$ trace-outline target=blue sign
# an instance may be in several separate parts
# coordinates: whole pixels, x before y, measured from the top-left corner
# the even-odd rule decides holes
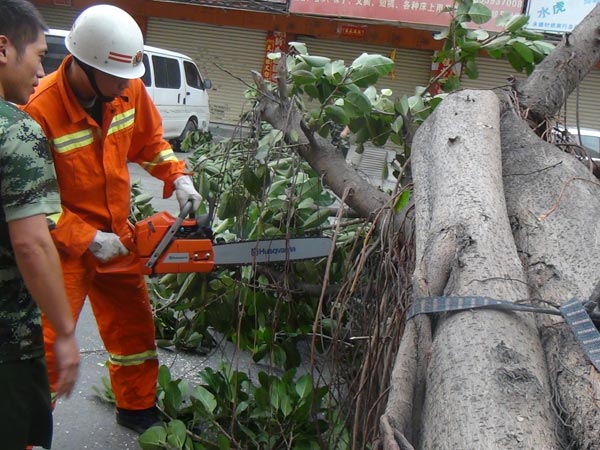
[[[561,33],[572,31],[595,6],[600,3],[600,0],[529,0],[526,13],[529,17],[529,22],[526,28],[532,30]]]

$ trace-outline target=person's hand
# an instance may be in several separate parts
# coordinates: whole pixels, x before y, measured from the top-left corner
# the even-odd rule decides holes
[[[98,231],[97,232],[92,242],[89,246],[89,249],[96,258],[102,262],[107,262],[120,255],[126,255],[130,252],[123,244],[120,239],[119,236],[113,233]]]
[[[191,176],[183,175],[175,180],[174,185],[175,190],[175,194],[180,206],[180,210],[183,209],[185,204],[190,200],[192,201],[192,212],[196,211],[200,205],[202,197],[195,188],[192,181]]]
[[[56,371],[57,370],[59,376],[56,388],[56,392],[59,397],[64,396],[69,397],[73,390],[79,374],[79,370],[80,358],[78,345],[76,341],[74,333],[68,335],[57,335],[54,346]]]

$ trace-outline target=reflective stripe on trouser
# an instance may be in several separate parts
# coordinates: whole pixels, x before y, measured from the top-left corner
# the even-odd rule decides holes
[[[62,261],[63,273],[68,297],[74,317],[78,320],[87,294],[97,323],[100,335],[109,354],[109,372],[117,406],[126,409],[144,409],[152,407],[155,400],[158,365],[154,336],[154,324],[148,295],[143,275],[106,273],[106,265],[102,273],[96,270],[97,265],[94,257],[87,251],[83,258],[76,261],[70,260]],[[55,340],[55,333],[46,318],[43,316],[44,335],[51,390],[55,391],[58,375],[54,369],[54,357],[53,344]]]

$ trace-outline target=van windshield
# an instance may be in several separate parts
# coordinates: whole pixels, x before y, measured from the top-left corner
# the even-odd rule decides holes
[[[188,86],[198,89],[204,89],[203,83],[200,74],[196,65],[188,61],[184,61],[184,68],[186,80]]]
[[[61,36],[46,35],[46,39],[48,48],[48,52],[44,57],[42,63],[45,73],[48,74],[55,71],[59,66],[64,58],[68,53],[64,42],[65,38]]]
[[[581,137],[581,143],[587,150],[591,157],[596,158],[600,158],[600,137],[595,136],[591,136],[582,134]]]

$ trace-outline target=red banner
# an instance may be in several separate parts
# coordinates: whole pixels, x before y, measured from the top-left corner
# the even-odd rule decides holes
[[[291,0],[290,7],[290,12],[301,14],[308,14],[381,20],[385,21],[402,22],[443,26],[448,25],[450,19],[449,13],[442,13],[443,9],[454,4],[452,0],[423,1],[397,0]],[[492,11],[492,19],[482,27],[493,32],[499,30],[495,23],[495,18],[505,11],[512,15],[521,14],[523,10],[524,0],[478,0]]]
[[[271,53],[281,52],[283,53],[287,51],[287,43],[286,32],[268,31],[266,39],[265,54],[262,72],[262,75],[265,80],[271,81],[275,81],[276,75],[276,68],[277,60],[268,59],[268,54]]]

